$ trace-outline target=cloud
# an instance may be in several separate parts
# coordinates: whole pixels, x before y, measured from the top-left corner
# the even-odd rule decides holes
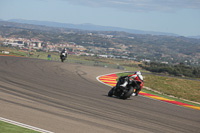
[[[200,9],[200,0],[64,0],[62,1],[66,1],[72,4],[85,6],[94,7],[103,7],[114,8],[119,10],[134,11],[175,11],[181,9]]]

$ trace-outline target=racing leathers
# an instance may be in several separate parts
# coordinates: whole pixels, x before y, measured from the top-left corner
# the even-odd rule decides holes
[[[68,55],[67,50],[65,47],[60,54],[60,59],[62,55],[63,55],[67,57],[67,53]]]
[[[136,96],[137,96],[143,87],[143,77],[140,72],[140,74],[138,74],[137,72],[131,75],[128,75],[128,76],[133,78],[133,80],[141,82],[140,84],[137,84],[135,90],[136,88],[135,95]]]
[[[115,87],[114,88],[114,89],[119,86],[123,86],[124,87],[128,84],[129,80],[133,80],[141,82],[139,83],[141,84],[136,84],[135,89],[136,89],[134,94],[136,95],[134,96],[137,96],[139,92],[140,92],[143,87],[143,75],[142,77],[141,72],[135,72],[134,74],[126,76],[121,76],[118,81]]]

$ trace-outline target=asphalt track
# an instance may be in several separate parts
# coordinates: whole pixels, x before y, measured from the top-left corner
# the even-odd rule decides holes
[[[111,88],[95,80],[97,76],[115,72],[119,72],[119,70],[97,67],[84,66],[76,64],[72,64],[34,59],[17,57],[6,57],[0,56],[0,117],[6,118],[57,133],[112,133],[127,133],[138,132],[147,133],[151,132],[156,133],[200,133],[200,111],[195,109],[187,108],[155,100],[141,96],[133,97],[127,100],[119,100],[121,99],[107,97],[107,92]]]

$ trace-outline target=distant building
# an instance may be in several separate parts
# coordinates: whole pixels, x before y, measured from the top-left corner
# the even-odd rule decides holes
[[[107,58],[109,56],[107,55],[97,55],[100,57]]]
[[[2,51],[3,54],[9,54],[9,52],[7,51]]]
[[[38,39],[33,39],[29,40],[24,38],[17,38],[19,39],[13,38],[6,38],[4,42],[3,41],[3,45],[10,45],[14,47],[18,47],[16,46],[20,47],[29,46],[35,48],[41,48],[42,46],[42,41],[36,40]]]
[[[145,59],[141,60],[144,62],[150,63],[151,60]]]
[[[40,41],[36,41],[32,42],[31,40],[30,45],[32,45],[34,47],[41,48],[42,46],[42,42]]]
[[[161,62],[163,64],[170,64],[167,62],[163,62],[165,61]]]

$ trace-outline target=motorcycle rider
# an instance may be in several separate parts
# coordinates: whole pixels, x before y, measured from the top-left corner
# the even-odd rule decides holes
[[[60,56],[60,58],[63,54],[64,53],[67,58],[67,56],[68,52],[67,54],[67,48],[64,48],[61,53]]]
[[[139,92],[140,92],[143,87],[143,77],[140,71],[136,71],[135,73],[134,71],[134,74],[126,76],[124,76],[120,77],[115,87],[113,87],[114,91],[116,88],[116,87],[121,86],[125,87],[128,83],[130,80],[138,81],[142,83],[136,85],[135,90],[136,88],[135,95],[136,96],[137,96]]]

